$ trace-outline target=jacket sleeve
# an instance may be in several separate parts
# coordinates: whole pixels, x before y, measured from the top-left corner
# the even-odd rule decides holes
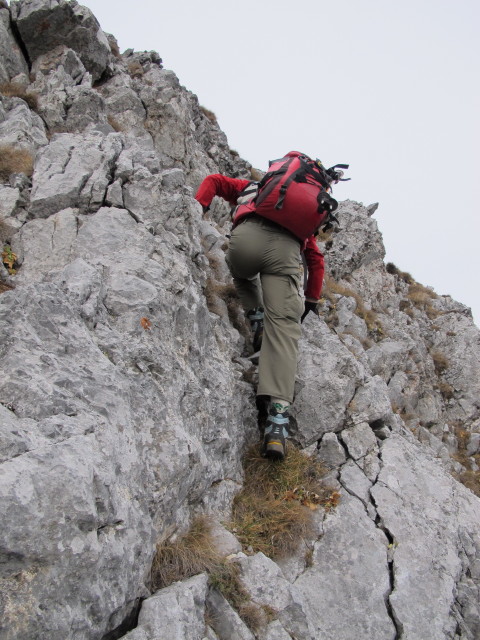
[[[236,205],[238,196],[243,189],[248,185],[250,181],[243,179],[230,178],[220,174],[213,174],[206,177],[201,183],[195,196],[195,198],[202,206],[207,211],[214,197],[217,196],[221,197],[232,205]]]
[[[324,257],[318,247],[316,240],[314,236],[310,236],[306,241],[303,250],[308,270],[308,275],[307,284],[305,292],[305,297],[308,299],[318,301],[320,297],[322,289],[324,276]]]

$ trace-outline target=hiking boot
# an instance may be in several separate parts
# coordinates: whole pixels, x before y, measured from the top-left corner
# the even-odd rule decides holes
[[[275,460],[283,460],[286,452],[286,440],[288,437],[288,430],[289,422],[288,409],[276,403],[272,403],[270,407],[268,417],[267,417],[261,454],[264,457]]]
[[[247,317],[250,323],[251,328],[252,332],[252,342],[254,353],[252,357],[258,357],[261,347],[263,336],[263,325],[264,311],[262,307],[258,307],[247,312]]]

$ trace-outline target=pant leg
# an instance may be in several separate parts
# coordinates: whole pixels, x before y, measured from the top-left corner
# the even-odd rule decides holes
[[[289,402],[293,402],[298,353],[298,343],[301,333],[300,319],[303,309],[303,301],[299,291],[300,279],[298,275],[288,275],[262,274],[261,278],[264,302],[264,332],[261,352],[259,362],[259,383],[257,391],[257,395],[267,395],[285,400]]]
[[[245,311],[262,305],[265,309],[263,342],[259,362],[259,378],[258,395],[268,395],[289,401],[293,401],[298,349],[298,341],[301,332],[300,319],[303,309],[303,301],[299,290],[300,276],[300,244],[290,233],[261,219],[245,221],[234,230],[231,237],[227,261]]]
[[[259,307],[263,307],[263,301],[262,288],[259,275],[261,256],[263,245],[259,236],[257,225],[245,222],[233,230],[226,259],[241,303],[245,311]]]

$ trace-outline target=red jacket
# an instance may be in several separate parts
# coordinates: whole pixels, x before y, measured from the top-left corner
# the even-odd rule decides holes
[[[201,183],[194,198],[203,206],[204,210],[208,209],[214,197],[219,196],[228,202],[234,207],[237,203],[237,198],[241,192],[251,181],[243,179],[230,178],[220,174],[213,174],[206,177]],[[305,293],[306,298],[317,301],[320,297],[323,283],[324,271],[324,257],[317,245],[315,237],[312,234],[304,243],[301,249],[304,254],[308,270],[308,278]]]

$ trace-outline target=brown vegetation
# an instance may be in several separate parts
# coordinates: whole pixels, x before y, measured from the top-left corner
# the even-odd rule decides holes
[[[34,160],[32,154],[28,151],[24,149],[19,149],[12,146],[0,146],[0,181],[7,181],[12,173],[23,173],[28,176],[31,176],[33,172],[33,164]]]
[[[0,280],[0,294],[13,289],[13,287]]]
[[[151,578],[152,587],[154,591],[168,586],[176,581],[185,579],[203,572],[209,572],[218,567],[220,559],[211,541],[210,527],[206,519],[197,519],[186,534],[175,542],[166,542],[158,546],[152,563]]]
[[[220,268],[219,259],[212,253],[207,250],[205,254],[209,262],[211,273],[207,280],[204,293],[209,311],[217,315],[222,316],[224,312],[223,302],[226,308],[230,322],[235,329],[243,336],[246,342],[251,341],[251,332],[246,320],[240,300],[234,285],[232,282],[226,283],[220,282]],[[229,245],[225,245],[222,250],[226,251]]]
[[[437,375],[440,376],[444,373],[449,366],[448,360],[444,354],[438,351],[434,350],[430,352],[434,365],[435,369]]]
[[[111,127],[117,132],[123,132],[124,128],[119,122],[113,115],[109,114],[107,117],[107,120]]]
[[[386,266],[387,272],[393,275],[395,275],[408,284],[416,283],[414,279],[408,272],[404,272],[398,269],[393,263],[389,262]]]
[[[337,505],[340,495],[333,490],[322,487],[320,481],[325,471],[319,463],[293,446],[289,446],[285,460],[280,463],[268,461],[258,455],[258,444],[248,452],[244,461],[244,487],[234,500],[231,528],[246,550],[256,552],[260,551],[272,558],[284,557],[292,554],[303,540],[314,537],[312,512],[321,506],[328,511]]]
[[[27,91],[22,85],[11,82],[0,84],[0,93],[5,96],[10,97],[16,97],[20,98],[26,102],[30,109],[36,111],[38,108],[38,94],[31,92]]]
[[[217,118],[214,112],[202,106],[200,106],[200,110],[209,121],[214,124],[218,124]]]
[[[139,78],[143,77],[144,73],[144,70],[141,64],[137,61],[131,61],[127,66],[127,70],[129,74],[132,78]]]
[[[352,297],[356,303],[355,314],[364,320],[370,335],[373,339],[377,341],[382,339],[384,334],[382,325],[378,319],[375,311],[366,307],[360,295],[349,288],[335,281],[330,277],[326,275],[324,288],[322,293],[323,297],[329,301],[334,310],[337,300],[335,295]],[[328,326],[336,326],[335,322],[335,318],[330,318],[331,324]]]
[[[14,275],[16,273],[15,264],[17,259],[17,255],[12,251],[11,247],[7,243],[4,247],[1,255],[2,261],[4,265],[7,269],[10,275]]]
[[[452,457],[466,469],[456,475],[457,479],[480,498],[480,454],[478,453],[472,456],[468,456],[467,449],[469,443],[471,432],[466,430],[460,423],[454,426],[454,432],[457,439],[457,453]]]
[[[250,179],[257,182],[261,181],[264,175],[264,173],[257,169],[252,167],[250,171]]]
[[[174,582],[185,579],[204,572],[208,574],[210,585],[221,593],[226,598],[250,629],[257,631],[271,620],[271,611],[252,602],[249,595],[240,579],[240,567],[234,562],[230,562],[221,557],[215,547],[211,532],[211,525],[208,519],[204,517],[199,517],[192,524],[188,532],[174,542],[165,542],[157,546],[151,570],[151,585],[153,591],[166,587]],[[213,612],[208,613],[212,626],[216,626]]]

